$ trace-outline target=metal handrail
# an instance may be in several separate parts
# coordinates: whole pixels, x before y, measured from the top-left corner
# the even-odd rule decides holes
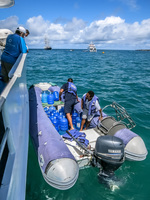
[[[110,107],[114,108],[116,113],[116,117],[118,121],[121,121],[127,126],[127,128],[131,129],[135,127],[136,125],[132,118],[130,116],[127,112],[126,109],[117,103],[115,102],[112,103],[112,104],[105,106],[102,110],[106,109],[106,108]],[[122,120],[125,120],[125,118],[128,122],[129,123],[127,123]]]

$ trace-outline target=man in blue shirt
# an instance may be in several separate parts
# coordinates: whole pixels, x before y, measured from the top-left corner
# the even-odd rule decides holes
[[[74,86],[72,78],[69,78],[67,83],[64,84],[61,88],[59,94],[59,100],[61,100],[61,96],[64,91],[65,95],[64,108],[64,111],[68,120],[70,126],[70,130],[74,129],[72,121],[72,112],[75,104],[79,101],[78,98],[77,93],[77,89],[75,85]]]
[[[1,65],[2,67],[1,72],[4,82],[6,82],[6,84],[9,80],[8,74],[12,67],[16,61],[20,54],[21,53],[27,53],[27,48],[25,42],[23,38],[26,32],[26,30],[25,28],[20,26],[21,27],[18,27],[15,33],[16,34],[12,34],[8,35],[6,42],[6,45],[3,53],[1,57]]]

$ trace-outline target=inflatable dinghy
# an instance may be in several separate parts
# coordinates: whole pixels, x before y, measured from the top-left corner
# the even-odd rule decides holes
[[[81,132],[75,129],[68,132],[68,125],[65,132],[62,133],[54,122],[57,119],[51,115],[55,107],[55,114],[63,110],[64,104],[63,102],[58,100],[50,103],[52,104],[42,103],[42,94],[44,97],[44,90],[50,94],[55,92],[59,92],[60,88],[56,85],[49,83],[40,83],[30,87],[29,92],[30,114],[30,135],[37,154],[39,165],[43,176],[46,182],[53,187],[62,190],[70,189],[77,181],[79,173],[79,169],[89,166],[95,166],[100,168],[99,176],[106,177],[111,177],[114,173],[123,163],[126,159],[134,161],[140,161],[145,159],[147,154],[147,150],[141,137],[134,133],[129,129],[128,124],[123,123],[121,120],[118,121],[114,118],[103,113],[104,118],[100,123],[97,118],[93,119],[96,122],[91,122],[91,127],[87,130]],[[82,114],[81,104],[79,102],[75,107],[76,113],[78,113],[78,119]],[[116,110],[119,108],[119,104],[113,103],[112,105]],[[123,108],[123,112],[119,113],[120,117],[127,115]],[[66,118],[61,118],[61,122],[65,122]],[[135,125],[132,121],[131,126]],[[128,117],[130,122],[132,120]]]

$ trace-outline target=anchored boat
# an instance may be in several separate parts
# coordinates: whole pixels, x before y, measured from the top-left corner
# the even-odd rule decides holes
[[[108,115],[103,112],[104,117],[99,123],[98,117],[93,118],[89,129],[81,132],[75,129],[70,131],[67,130],[68,126],[62,124],[67,120],[59,114],[63,111],[64,103],[61,101],[50,101],[42,103],[42,99],[43,97],[47,99],[47,94],[51,98],[52,93],[59,92],[60,89],[58,85],[47,83],[40,83],[33,86],[29,89],[30,119],[30,135],[37,154],[39,165],[44,178],[48,184],[58,189],[65,190],[70,188],[74,185],[78,178],[79,173],[79,169],[90,166],[95,166],[100,168],[99,177],[112,177],[117,169],[121,166],[126,159],[133,161],[141,161],[145,159],[147,154],[147,150],[143,141],[142,138],[130,130],[135,124],[124,108],[116,103],[109,105],[110,107],[114,108],[117,114],[117,119]],[[78,120],[82,113],[81,105],[79,102],[75,107],[76,114],[78,115]],[[61,122],[58,126],[56,118]],[[123,122],[124,118],[128,122]],[[107,106],[102,110],[106,110]],[[77,124],[76,125],[77,129],[79,128]],[[67,127],[65,130],[64,127]]]
[[[52,48],[49,44],[49,40],[48,37],[45,37],[45,45],[44,49],[47,50],[52,50]]]
[[[88,47],[88,51],[91,52],[97,52],[96,46],[92,43],[94,42],[91,42]]]

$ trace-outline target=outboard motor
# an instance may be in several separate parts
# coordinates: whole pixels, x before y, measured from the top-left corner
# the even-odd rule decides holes
[[[105,136],[102,136],[97,138],[93,160],[93,164],[101,169],[100,170],[99,176],[111,178],[113,175],[114,177],[114,171],[118,169],[123,163],[125,159],[124,158],[124,145],[122,140],[114,136],[110,136],[109,135]]]

